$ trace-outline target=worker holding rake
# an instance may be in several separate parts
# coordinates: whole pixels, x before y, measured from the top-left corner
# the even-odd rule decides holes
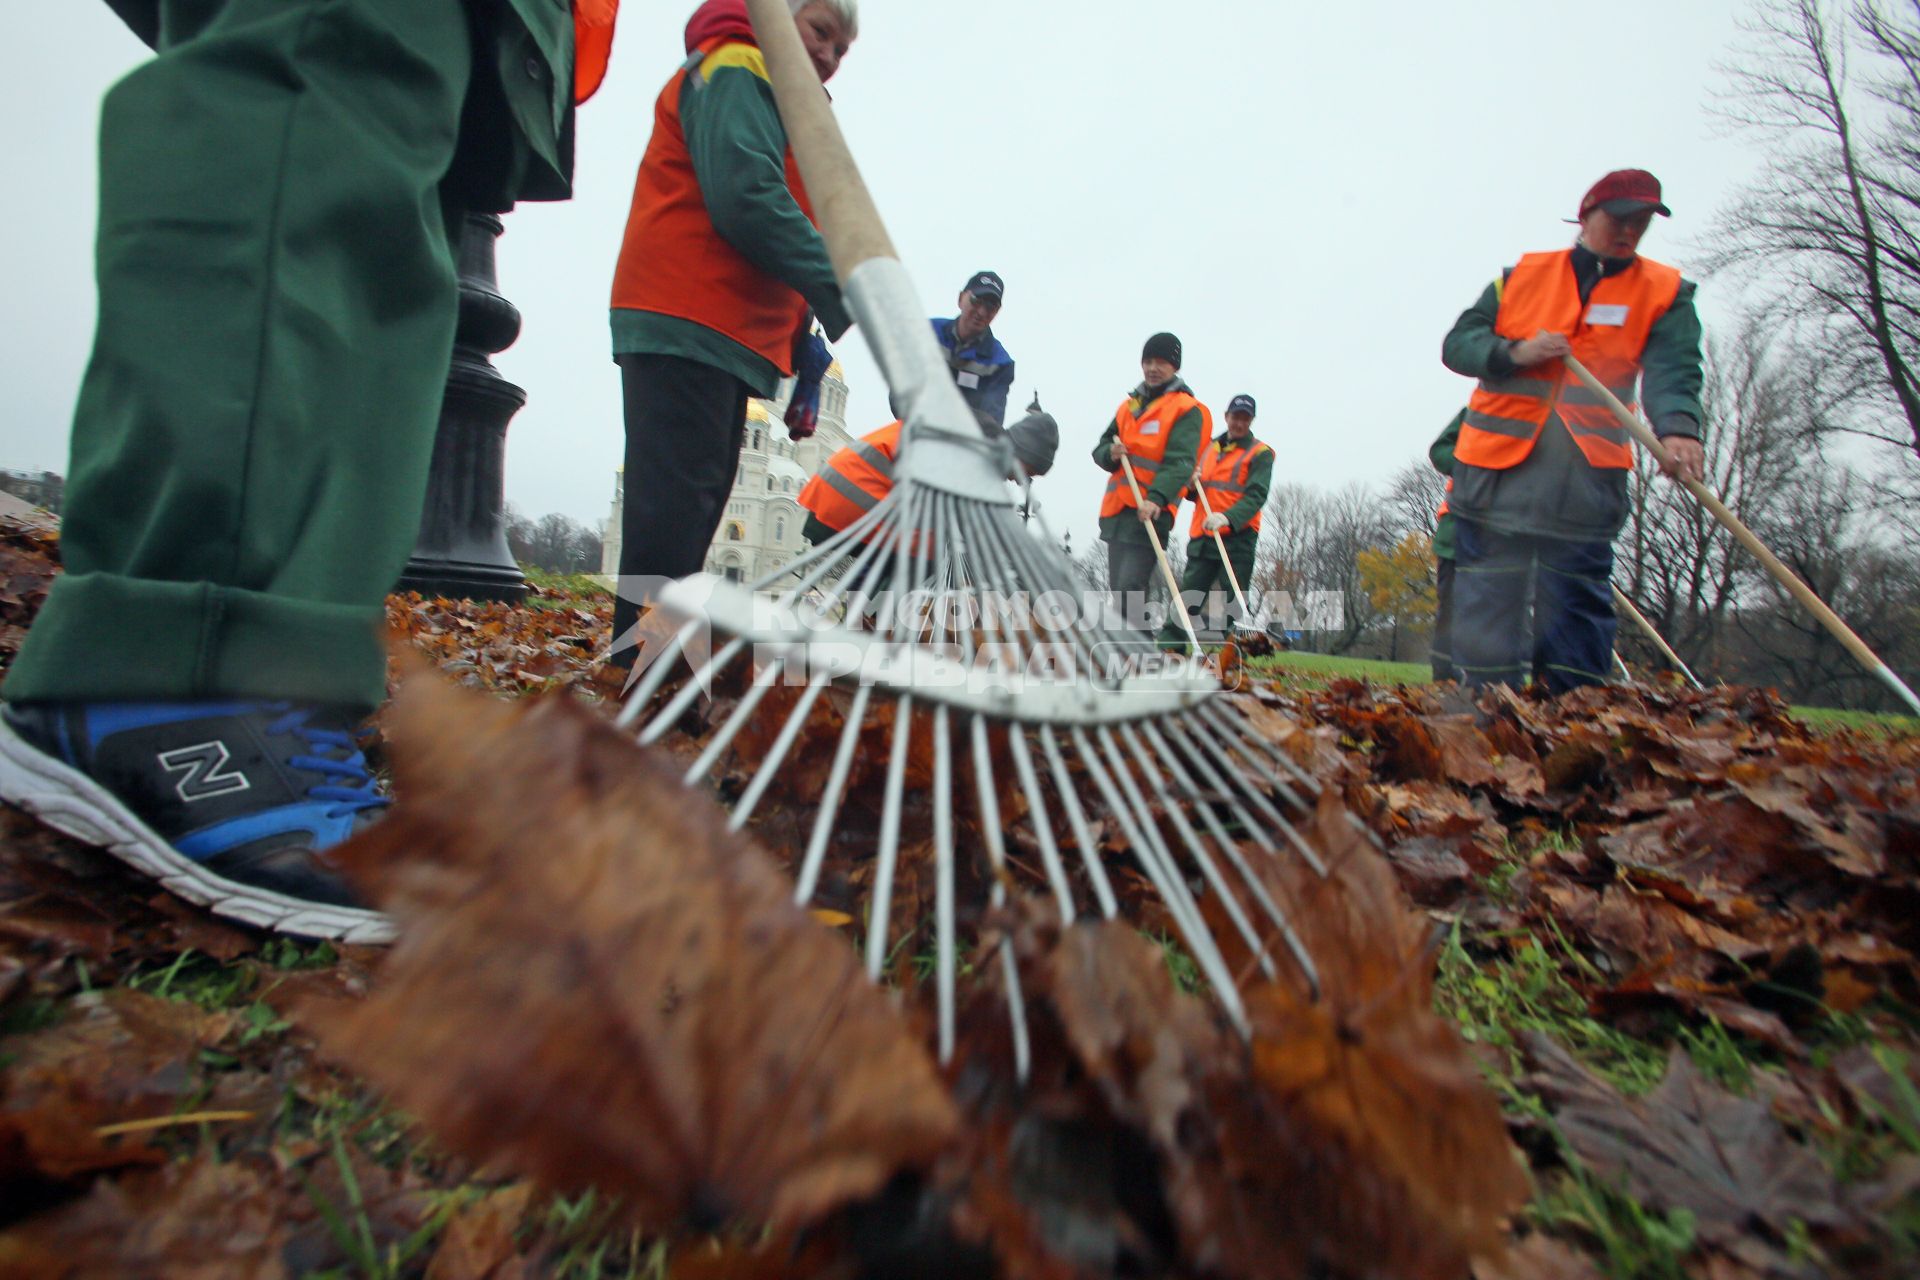
[[[1250,625],[1248,592],[1262,525],[1262,513],[1271,483],[1275,452],[1251,433],[1257,404],[1250,394],[1234,395],[1225,414],[1226,431],[1202,447],[1191,485],[1196,506],[1188,533],[1186,563],[1181,583],[1181,606],[1199,608],[1203,640],[1224,630],[1211,622],[1224,616],[1229,603],[1242,610],[1241,623]],[[1161,647],[1174,648],[1184,644],[1184,631],[1171,616],[1160,633]]]
[[[1695,285],[1670,266],[1637,255],[1653,215],[1668,216],[1657,178],[1644,170],[1619,170],[1596,182],[1579,204],[1579,240],[1569,249],[1525,255],[1459,317],[1442,346],[1446,367],[1477,380],[1456,445],[1449,508],[1457,520],[1452,659],[1467,685],[1518,684],[1533,666],[1553,693],[1607,681],[1616,624],[1611,595],[1612,542],[1626,521],[1633,455],[1626,430],[1602,398],[1576,378],[1566,358],[1578,359],[1623,402],[1638,397],[1668,453],[1669,475],[1698,481],[1702,470],[1700,325],[1694,306]],[[1533,651],[1527,649],[1528,581],[1538,573]]]
[[[1164,547],[1202,442],[1211,436],[1211,414],[1179,376],[1183,350],[1177,336],[1162,331],[1147,339],[1141,355],[1142,381],[1121,404],[1091,453],[1095,463],[1111,474],[1100,509],[1101,539],[1107,543],[1108,585],[1116,607],[1135,630],[1146,630],[1146,595],[1156,572],[1166,573]]]

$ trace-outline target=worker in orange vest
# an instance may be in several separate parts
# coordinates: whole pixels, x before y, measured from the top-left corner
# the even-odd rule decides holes
[[[1456,521],[1452,662],[1467,685],[1520,684],[1531,664],[1553,693],[1607,680],[1616,626],[1611,596],[1612,541],[1625,523],[1633,458],[1628,436],[1603,402],[1572,375],[1563,358],[1574,355],[1625,403],[1638,399],[1672,458],[1673,473],[1697,479],[1702,472],[1700,330],[1692,285],[1677,269],[1637,254],[1653,215],[1669,216],[1657,178],[1643,170],[1620,170],[1600,178],[1579,203],[1579,238],[1571,248],[1525,255],[1460,316],[1442,346],[1446,367],[1477,379],[1456,446],[1449,507]],[[1528,583],[1537,576],[1533,651],[1527,645]]]
[[[630,665],[638,655],[633,626],[651,586],[701,569],[734,483],[750,398],[773,398],[783,378],[797,375],[785,420],[796,439],[814,430],[820,384],[832,361],[814,321],[836,340],[852,323],[810,209],[743,0],[708,0],[695,11],[684,32],[685,57],[656,100],[652,135],[639,168],[611,292],[612,347],[622,378],[626,438],[622,541],[614,619],[614,664]],[[859,32],[855,0],[789,0],[802,43],[822,83],[834,74]]]
[[[1187,533],[1185,570],[1181,582],[1182,603],[1200,611],[1194,626],[1203,639],[1217,639],[1222,628],[1213,622],[1224,617],[1228,605],[1239,606],[1230,594],[1236,581],[1242,594],[1250,593],[1252,575],[1275,458],[1274,451],[1251,433],[1257,405],[1251,394],[1234,395],[1225,413],[1226,431],[1202,447],[1192,486],[1204,491],[1208,504],[1202,507],[1196,494],[1194,515]],[[1164,649],[1185,649],[1187,639],[1176,614],[1171,613],[1158,639]]]
[[[1211,414],[1181,378],[1182,346],[1177,336],[1163,331],[1148,338],[1141,356],[1142,380],[1122,403],[1091,452],[1095,463],[1110,473],[1100,510],[1101,539],[1106,543],[1109,592],[1122,617],[1137,630],[1147,629],[1146,597],[1158,571],[1147,528],[1154,528],[1164,549],[1200,447],[1211,436]],[[1120,458],[1128,458],[1146,504],[1138,504]]]
[[[803,488],[797,501],[809,514],[802,534],[816,546],[853,524],[886,497],[893,487],[893,465],[898,456],[902,422],[894,421],[832,454]],[[1006,430],[1016,459],[1016,474],[1010,479],[1029,479],[1047,474],[1055,458],[1059,439],[1057,423],[1051,414],[1035,410]]]

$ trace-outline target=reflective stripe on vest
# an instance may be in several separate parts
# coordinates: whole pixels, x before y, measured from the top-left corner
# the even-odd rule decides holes
[[[1203,439],[1211,436],[1211,414],[1207,407],[1185,390],[1159,396],[1141,417],[1136,417],[1132,397],[1123,402],[1116,412],[1117,437],[1125,446],[1142,494],[1146,493],[1156,477],[1174,426],[1181,417],[1196,407],[1201,411]],[[1138,507],[1124,467],[1117,464],[1109,479],[1100,510],[1101,519]],[[1168,505],[1169,510],[1177,507],[1186,490],[1184,485]]]
[[[792,339],[809,311],[799,293],[755,265],[717,233],[694,171],[680,116],[681,92],[703,92],[708,77],[722,73],[767,76],[760,50],[737,37],[721,36],[703,43],[666,85],[656,103],[653,130],[638,172],[611,293],[611,306],[687,320],[728,337],[775,366],[783,376],[792,374]],[[786,185],[800,210],[811,220],[811,208],[790,150],[785,157]]]
[[[1576,357],[1625,404],[1633,405],[1647,334],[1677,299],[1682,277],[1675,268],[1641,257],[1624,271],[1598,281],[1583,306],[1571,262],[1571,250],[1525,255],[1504,281],[1495,331],[1503,338],[1521,342],[1542,331],[1568,334]],[[1629,438],[1601,397],[1555,360],[1496,379],[1482,379],[1470,399],[1455,453],[1457,462],[1503,471],[1527,459],[1549,417],[1557,415],[1592,467],[1623,470],[1633,466]]]
[[[825,525],[837,532],[846,528],[872,508],[891,491],[893,483],[892,464],[898,452],[901,424],[898,420],[838,450],[804,486],[797,501]]]
[[[1244,496],[1253,462],[1263,453],[1273,452],[1264,442],[1254,441],[1246,448],[1225,449],[1217,441],[1206,451],[1201,468],[1201,482],[1207,501],[1213,512],[1224,515]],[[1206,508],[1196,505],[1188,536],[1195,538],[1204,536]],[[1261,530],[1263,512],[1256,512],[1251,520],[1239,528],[1223,530],[1223,534]]]

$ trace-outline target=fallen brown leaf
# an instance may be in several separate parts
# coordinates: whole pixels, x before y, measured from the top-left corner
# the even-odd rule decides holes
[[[954,1132],[955,1114],[924,1050],[864,978],[848,945],[791,903],[791,889],[747,840],[729,833],[717,808],[683,790],[673,773],[587,712],[556,697],[510,706],[419,679],[409,683],[390,719],[401,800],[389,818],[340,856],[399,923],[403,935],[364,1004],[313,1010],[325,1043],[419,1114],[453,1148],[564,1188],[594,1185],[627,1199],[642,1222],[711,1224],[737,1216],[783,1224],[806,1222],[875,1190],[898,1170],[929,1161]]]

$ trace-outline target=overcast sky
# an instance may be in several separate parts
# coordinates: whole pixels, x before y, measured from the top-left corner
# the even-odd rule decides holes
[[[1137,377],[1142,340],[1163,328],[1183,338],[1186,379],[1218,415],[1236,391],[1258,397],[1256,433],[1279,451],[1276,479],[1335,485],[1382,478],[1423,451],[1470,389],[1438,363],[1441,336],[1498,269],[1526,251],[1563,247],[1580,194],[1605,170],[1633,165],[1655,171],[1677,216],[1659,221],[1642,248],[1687,269],[1687,244],[1757,161],[1748,139],[1718,136],[1707,111],[1742,8],[1735,0],[1613,0],[1602,7],[1543,0],[1391,1],[1320,5],[1254,0],[1079,4],[977,0],[963,6],[864,0],[862,34],[832,85],[842,126],[930,314],[949,314],[961,283],[983,266],[1005,276],[1008,300],[995,330],[1017,359],[1016,411],[1038,390],[1063,427],[1060,462],[1037,490],[1052,524],[1086,545],[1104,482],[1087,451]],[[688,0],[626,0],[607,86],[581,113],[574,202],[520,207],[500,247],[501,287],[526,317],[521,341],[497,362],[530,396],[509,432],[507,496],[528,513],[603,519],[623,446],[618,371],[610,361],[605,300],[656,93],[680,61]],[[11,123],[5,308],[0,311],[9,411],[0,417],[0,466],[64,469],[73,398],[91,339],[96,120],[101,93],[145,53],[101,2],[45,3],[0,51],[0,110]],[[838,345],[851,383],[849,426],[857,435],[887,421],[884,387],[855,330]]]

